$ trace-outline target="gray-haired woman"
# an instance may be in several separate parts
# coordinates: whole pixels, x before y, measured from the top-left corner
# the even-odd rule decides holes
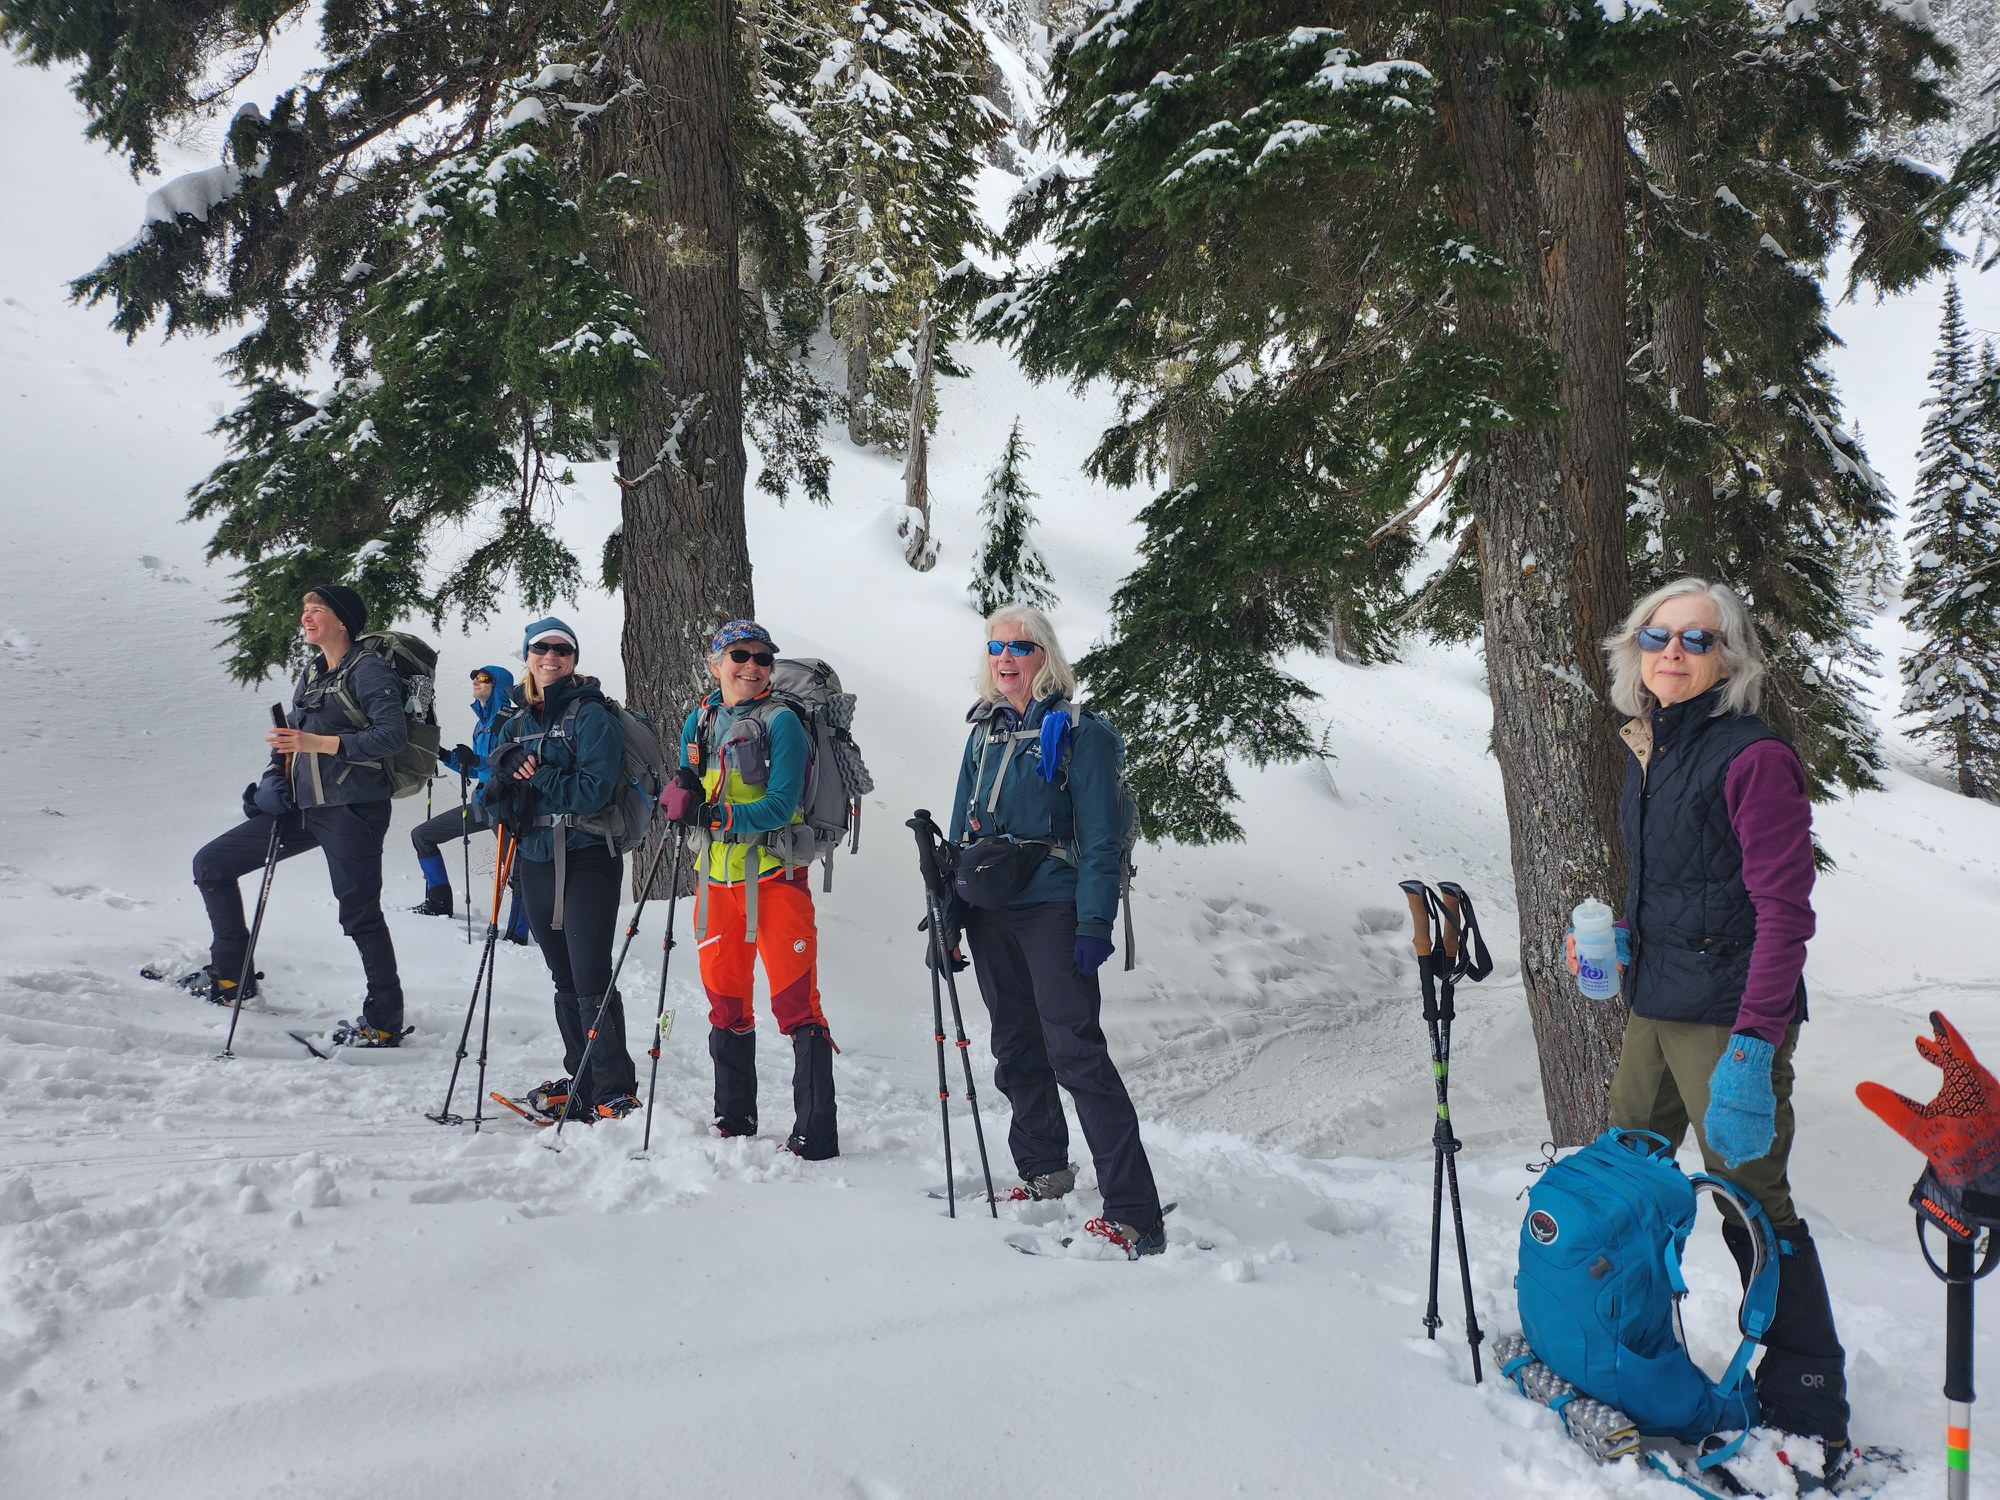
[[[1135,1259],[1165,1250],[1161,1205],[1129,1095],[1111,1058],[1101,1026],[1098,970],[1112,952],[1124,854],[1119,777],[1124,745],[1107,723],[1073,708],[1076,681],[1046,615],[1031,606],[1009,604],[990,617],[952,810],[950,840],[970,847],[960,856],[962,874],[987,854],[995,856],[988,881],[970,890],[966,935],[989,1016],[996,1083],[1013,1108],[1008,1144],[1024,1183],[1011,1198],[1061,1198],[1076,1181],[1058,1085],[1070,1093],[1096,1168],[1105,1214],[1085,1226]]]
[[[1656,1131],[1678,1147],[1691,1124],[1707,1166],[1753,1193],[1771,1217],[1782,1249],[1777,1304],[1756,1381],[1765,1424],[1822,1441],[1829,1474],[1847,1462],[1848,1413],[1842,1351],[1814,1242],[1792,1201],[1786,1168],[1794,1134],[1792,1057],[1806,1009],[1805,950],[1814,929],[1811,813],[1803,767],[1793,748],[1757,714],[1765,668],[1761,646],[1743,601],[1729,587],[1687,577],[1654,590],[1635,606],[1620,632],[1606,640],[1615,706],[1632,717],[1620,732],[1631,754],[1619,808],[1630,863],[1624,918],[1631,939],[1622,992],[1630,1011],[1609,1103],[1614,1127]],[[1733,1221],[1724,1234],[1747,1275],[1752,1244]]]

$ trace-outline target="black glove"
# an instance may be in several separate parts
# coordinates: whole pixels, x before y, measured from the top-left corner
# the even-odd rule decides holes
[[[482,799],[490,821],[508,831],[516,841],[525,836],[534,823],[539,804],[539,793],[527,782],[501,776],[497,773],[486,785]]]
[[[525,746],[516,741],[509,741],[496,749],[491,757],[492,772],[488,785],[503,782],[511,783],[516,769],[528,758],[529,753]]]
[[[460,743],[453,747],[451,754],[454,767],[461,775],[471,775],[479,768],[482,759],[468,744]]]
[[[960,933],[954,930],[947,933],[944,944],[949,971],[954,973],[961,972],[969,966],[969,962],[964,956],[960,946]],[[925,947],[925,958],[928,969],[938,970],[939,943],[927,940]],[[928,933],[932,924],[927,915],[918,925],[918,930]]]
[[[254,785],[246,789],[245,798],[246,816],[264,816],[280,818],[296,810],[289,783],[273,767]]]

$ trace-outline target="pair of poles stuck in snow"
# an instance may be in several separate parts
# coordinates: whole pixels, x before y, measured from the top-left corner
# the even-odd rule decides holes
[[[1451,1035],[1456,984],[1462,979],[1478,983],[1490,974],[1493,964],[1481,933],[1471,898],[1457,882],[1440,882],[1436,890],[1415,879],[1399,882],[1410,909],[1436,1097],[1428,1297],[1424,1319],[1427,1337],[1434,1340],[1442,1322],[1438,1304],[1443,1202],[1448,1184],[1474,1383],[1483,1381],[1480,1351],[1483,1335],[1476,1318],[1455,1157],[1462,1146],[1453,1129],[1448,1096]]]

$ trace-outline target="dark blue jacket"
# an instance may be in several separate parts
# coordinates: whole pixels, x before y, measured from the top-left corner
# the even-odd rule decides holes
[[[1743,878],[1743,852],[1730,819],[1725,786],[1732,761],[1751,744],[1782,737],[1754,714],[1714,714],[1720,687],[1690,701],[1661,708],[1652,715],[1650,747],[1635,746],[1620,796],[1620,823],[1630,863],[1624,915],[1633,935],[1633,961],[1624,974],[1624,998],[1635,1014],[1655,1020],[1734,1026],[1748,976],[1758,919]],[[1800,981],[1797,1016],[1804,1018],[1804,984]]]
[[[969,717],[975,720],[962,759],[949,830],[953,843],[1002,834],[1026,840],[1054,840],[1060,846],[1041,865],[1011,906],[1057,901],[1075,902],[1078,934],[1111,939],[1119,899],[1123,828],[1118,787],[1122,745],[1107,724],[1072,711],[1067,769],[1050,782],[1041,777],[1039,739],[1002,740],[1015,729],[1038,730],[1047,711],[1062,699],[1053,697],[1030,705],[1024,720],[1005,702],[977,704]]]
[[[540,706],[529,706],[523,688],[515,688],[511,701],[521,710],[507,719],[500,732],[500,745],[521,743],[537,758],[537,768],[529,783],[536,795],[536,815],[585,815],[602,811],[617,792],[623,778],[624,730],[617,716],[606,705],[598,679],[573,674],[552,685]],[[535,861],[553,861],[555,828],[535,826],[520,840],[519,857]],[[568,848],[604,847],[603,836],[572,828],[565,830]],[[564,720],[572,703],[578,710],[568,731]]]
[[[357,728],[337,697],[329,691],[338,673],[324,670],[324,658],[316,654],[298,682],[286,720],[291,727],[317,734],[338,735],[342,747],[334,754],[299,752],[292,757],[291,796],[300,809],[390,800],[392,793],[386,772],[361,762],[380,762],[404,747],[408,738],[403,686],[391,668],[376,655],[354,646],[340,665],[353,664],[348,689],[369,723]]]
[[[447,750],[440,758],[451,769],[463,776],[470,776],[483,788],[491,774],[490,756],[500,741],[505,722],[516,710],[511,698],[514,688],[514,679],[510,670],[498,665],[489,664],[479,668],[494,678],[493,689],[484,705],[475,698],[470,705],[475,719],[475,730],[469,745],[475,755],[471,765],[462,765],[455,754]]]

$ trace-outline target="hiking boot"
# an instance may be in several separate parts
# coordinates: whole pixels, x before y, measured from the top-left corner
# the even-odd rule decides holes
[[[535,1111],[552,1119],[560,1117],[567,1105],[573,1082],[571,1078],[565,1077],[557,1080],[546,1080],[526,1094],[525,1100]]]
[[[604,1119],[621,1119],[643,1108],[642,1102],[631,1093],[619,1093],[601,1102],[596,1107],[597,1117]]]
[[[450,885],[427,886],[424,901],[412,909],[414,913],[421,915],[449,917],[453,915],[453,893]]]
[[[1151,1231],[1142,1231],[1131,1225],[1102,1218],[1092,1218],[1085,1224],[1085,1232],[1119,1248],[1129,1260],[1163,1253],[1166,1245],[1163,1225]]]
[[[726,1138],[753,1137],[757,1132],[757,1120],[753,1117],[727,1116],[717,1116],[713,1122],[713,1126],[719,1136]]]
[[[1074,1189],[1079,1169],[1073,1164],[1068,1164],[1061,1168],[1047,1173],[1027,1176],[1022,1183],[999,1194],[1000,1201],[1020,1202],[1025,1201],[1053,1201],[1063,1197]]]
[[[398,1048],[406,1030],[386,1030],[372,1026],[364,1017],[357,1017],[351,1021],[341,1023],[334,1028],[329,1039],[329,1045],[359,1048]]]
[[[223,1006],[232,1006],[236,1003],[238,982],[235,978],[222,978],[215,973],[212,966],[205,965],[174,981],[177,985],[198,998]],[[263,977],[262,972],[253,974],[242,995],[245,1000],[256,998],[259,992],[257,981]]]
[[[1780,1432],[1777,1457],[1794,1475],[1796,1488],[1799,1494],[1837,1491],[1855,1464],[1857,1452],[1846,1439],[1822,1439]]]

